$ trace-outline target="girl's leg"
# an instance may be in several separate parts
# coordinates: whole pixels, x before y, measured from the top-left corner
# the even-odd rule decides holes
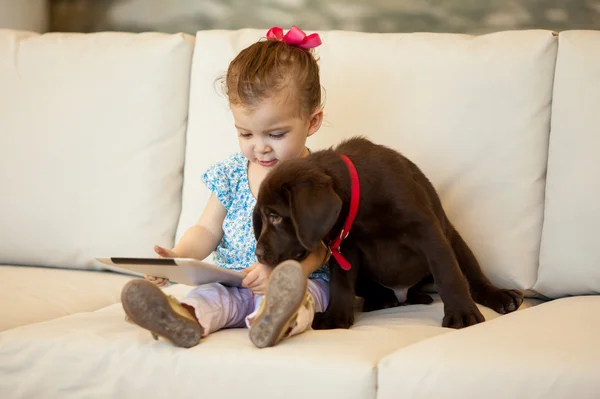
[[[234,327],[243,327],[246,315],[252,312],[254,308],[254,297],[250,289],[245,288],[227,287],[217,283],[197,286],[191,291],[187,295],[180,303],[193,307],[197,319],[204,331],[203,336],[210,334],[223,328]]]
[[[197,345],[202,335],[202,327],[189,311],[180,304],[175,298],[165,295],[162,290],[150,282],[140,279],[136,279],[128,282],[124,287],[121,293],[121,302],[127,317],[126,321],[130,322],[150,331],[155,340],[160,336],[167,339],[177,346],[188,348]]]
[[[284,337],[288,337],[299,334],[311,328],[315,312],[324,312],[327,308],[329,300],[329,285],[327,281],[316,279],[308,279],[308,293],[302,305],[298,310],[297,316],[295,322],[291,324],[288,332]],[[308,258],[300,264],[304,272],[305,276],[309,276],[322,266],[326,253],[326,249],[324,245],[316,251],[310,254]]]
[[[324,312],[327,308],[329,300],[329,285],[327,281],[316,279],[308,279],[308,293],[307,298],[299,309],[295,323],[291,327],[292,327],[285,337],[290,337],[301,333],[311,328],[315,312]]]
[[[271,275],[266,295],[260,302],[258,309],[246,318],[246,323],[250,328],[250,340],[259,348],[273,346],[285,337],[298,334],[310,328],[316,311],[324,311],[328,304],[328,283],[320,280],[308,280],[301,265],[295,261],[286,261],[276,267]]]
[[[251,291],[244,288],[233,288],[225,287],[219,284],[213,284],[196,287],[180,302],[172,296],[165,295],[162,290],[151,283],[144,280],[131,280],[122,290],[122,304],[130,321],[150,331],[156,340],[159,336],[166,338],[177,346],[188,347],[195,346],[199,341],[201,337],[222,328],[244,326],[244,316],[252,311],[254,305]]]

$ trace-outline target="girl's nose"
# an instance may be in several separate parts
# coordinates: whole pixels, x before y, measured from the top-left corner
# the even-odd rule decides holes
[[[255,151],[259,153],[266,153],[270,151],[270,147],[263,141],[262,140],[258,140],[255,145]]]

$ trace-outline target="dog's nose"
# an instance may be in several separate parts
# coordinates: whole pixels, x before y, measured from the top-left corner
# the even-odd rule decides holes
[[[255,252],[255,254],[259,259],[263,257],[265,253],[265,251],[263,246],[257,246]]]

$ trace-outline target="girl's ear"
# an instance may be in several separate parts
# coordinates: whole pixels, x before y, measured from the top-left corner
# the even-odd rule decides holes
[[[311,136],[318,131],[321,126],[323,118],[323,111],[320,107],[319,109],[318,109],[312,114],[309,122],[308,135],[306,136],[310,137]]]

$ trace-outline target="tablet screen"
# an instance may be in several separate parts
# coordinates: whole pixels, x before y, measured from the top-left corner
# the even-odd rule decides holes
[[[115,257],[111,257],[111,261],[115,264],[145,265],[170,266],[177,266],[176,262],[171,258],[131,258]]]

